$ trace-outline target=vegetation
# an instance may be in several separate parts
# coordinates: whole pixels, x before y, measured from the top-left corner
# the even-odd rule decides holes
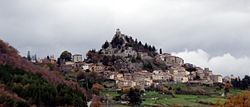
[[[105,49],[109,47],[109,42],[107,41],[103,44],[102,48]]]
[[[15,106],[28,105],[49,106],[60,106],[69,105],[81,107],[82,106],[86,106],[86,99],[84,95],[79,91],[74,90],[66,85],[64,84],[60,84],[56,86],[53,85],[46,80],[41,77],[41,75],[34,74],[32,73],[26,72],[20,69],[14,69],[8,66],[0,66],[0,83],[5,84],[7,89],[14,93],[21,98],[25,100],[24,101],[16,103],[14,102],[16,101],[10,101],[13,99],[9,99],[5,97],[1,97],[0,103],[7,105],[7,104],[11,103],[12,105],[15,104]]]
[[[135,105],[141,105],[142,101],[141,96],[141,91],[140,90],[135,88],[131,88],[129,91],[128,95],[130,103],[130,104]]]
[[[76,82],[66,80],[59,75],[55,74],[35,65],[23,58],[19,55],[17,50],[8,44],[0,40],[0,84],[2,84],[5,86],[0,91],[6,93],[0,96],[0,105],[8,105],[19,106],[23,106],[27,105],[30,106],[34,105],[43,106],[63,106],[67,105],[76,106],[86,106],[86,99],[84,95],[88,95],[85,89],[80,87]],[[17,97],[10,97],[11,94]],[[65,94],[59,94],[63,92]],[[64,102],[66,100],[69,102]]]
[[[96,63],[101,62],[101,60],[103,56],[101,55],[97,52],[95,52],[97,51],[93,49],[93,50],[88,51],[87,56],[86,54],[87,58],[87,62],[90,63]]]
[[[234,87],[234,88],[243,89],[244,90],[249,88],[250,86],[250,76],[248,76],[246,75],[242,80],[239,78],[234,79],[233,78],[232,83]]]
[[[249,107],[250,103],[250,91],[246,91],[238,95],[232,96],[231,95],[228,99],[228,101],[226,101],[225,105],[222,106],[225,107]]]
[[[200,106],[204,107],[208,107],[212,105],[222,105],[224,104],[226,100],[222,98],[218,97],[214,97],[199,95],[176,95],[176,97],[173,97],[169,95],[160,94],[160,93],[153,91],[148,91],[144,97],[142,98],[146,99],[143,101],[143,105],[146,106],[150,106],[148,107],[155,106],[180,106],[193,107]]]
[[[61,53],[60,58],[62,60],[67,61],[71,61],[72,59],[72,54],[70,52],[66,51],[65,51]]]
[[[102,75],[95,72],[91,72],[88,70],[85,72],[80,72],[77,76],[77,80],[81,86],[81,87],[85,87],[89,92],[90,88],[91,90],[93,86],[95,83],[97,86],[97,83],[100,84],[104,81],[104,77]]]
[[[118,35],[115,35],[111,42],[112,48],[122,49],[122,47],[124,44],[126,48],[128,47],[132,47],[135,51],[140,52],[145,52],[149,54],[150,55],[154,56],[156,52],[156,50],[155,46],[148,45],[147,43],[143,44],[142,43],[140,40],[138,43],[137,39],[134,40],[133,38],[122,34],[123,35],[125,39],[124,39]],[[110,44],[106,41],[102,47],[104,49],[106,49],[109,45]]]
[[[94,85],[93,83],[92,90],[91,88],[92,92],[96,95],[99,95],[100,94],[100,90],[101,92],[104,88],[105,87],[100,84],[96,83]]]
[[[211,95],[213,96],[205,95],[194,95],[176,94],[174,98],[171,94],[166,94],[156,91],[146,91],[144,94],[140,93],[141,97],[140,98],[142,102],[141,103],[142,106],[147,107],[157,106],[161,107],[172,106],[178,106],[182,107],[183,106],[190,107],[203,106],[201,107],[219,106],[223,106],[227,100],[219,95]],[[118,96],[121,96],[117,93],[119,92],[112,91],[114,92],[108,91],[107,90],[106,94],[111,95],[114,100],[118,100],[118,101],[123,100],[125,99],[117,99]],[[232,95],[236,95],[238,94],[233,94],[239,91],[237,90],[233,90],[231,91]],[[130,90],[128,89],[129,90],[124,90],[123,94],[124,93],[126,93],[128,94]],[[221,93],[222,91],[218,92]]]

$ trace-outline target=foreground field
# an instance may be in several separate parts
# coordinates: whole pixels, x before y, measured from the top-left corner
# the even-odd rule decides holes
[[[187,93],[188,91],[186,90],[191,90],[193,91],[189,91],[193,93],[182,94],[178,93],[180,94],[175,93],[174,98],[172,95],[168,94],[163,94],[159,91],[146,91],[142,96],[142,104],[140,104],[144,107],[153,107],[151,106],[162,107],[174,106],[181,107],[206,107],[217,106],[221,106],[225,105],[228,100],[225,98],[221,96],[223,92],[223,89],[215,87],[199,86],[188,86],[184,84],[175,84],[177,85],[172,85],[172,86],[174,90],[178,90],[178,88],[180,88]],[[235,89],[231,89],[229,95],[230,96],[236,96],[241,94],[242,92],[242,90]],[[104,93],[109,96],[113,98],[114,98],[120,95],[120,94],[114,91],[105,91]],[[112,103],[114,104],[110,104],[114,107],[127,107],[124,105],[119,105],[119,103]],[[205,92],[207,94],[198,94],[198,92]],[[201,90],[206,90],[204,91],[199,91]],[[199,89],[198,91],[195,89]],[[196,91],[197,91],[197,93],[195,93]]]
[[[221,97],[212,97],[208,96],[192,95],[177,95],[173,98],[172,96],[159,94],[158,92],[150,91],[152,92],[147,92],[145,97],[145,101],[143,101],[143,105],[146,106],[175,106],[173,105],[180,106],[186,106],[191,107],[196,106],[202,106],[202,107],[214,105],[223,105],[226,101],[227,100]]]

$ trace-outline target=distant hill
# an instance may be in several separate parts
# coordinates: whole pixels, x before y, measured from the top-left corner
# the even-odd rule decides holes
[[[96,63],[101,63],[108,66],[112,66],[115,70],[119,71],[128,72],[133,72],[142,70],[146,70],[151,71],[159,69],[164,70],[168,69],[165,63],[159,60],[157,60],[156,56],[159,55],[155,46],[147,44],[147,43],[143,44],[142,42],[132,38],[132,37],[121,33],[121,32],[118,28],[113,38],[110,42],[106,41],[102,46],[102,48],[98,51],[94,50],[90,50],[87,54],[87,62]]]
[[[72,106],[81,106],[86,107],[86,97],[87,93],[84,88],[80,88],[78,84],[72,81],[68,81],[53,73],[45,70],[35,65],[23,58],[19,55],[17,50],[8,44],[1,40],[0,41],[0,89],[1,93],[0,94],[0,106],[18,106],[22,107],[35,105],[38,106],[66,106],[64,105]]]

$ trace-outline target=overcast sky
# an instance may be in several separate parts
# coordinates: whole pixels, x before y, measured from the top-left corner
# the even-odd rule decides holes
[[[88,49],[99,49],[106,40],[110,40],[113,36],[116,28],[120,28],[122,32],[144,42],[155,45],[158,49],[163,48],[164,52],[174,53],[175,55],[183,57],[186,61],[204,67],[211,67],[216,73],[226,75],[230,73],[237,75],[250,74],[247,67],[250,66],[250,49],[249,45],[250,41],[250,4],[249,0],[0,0],[0,38],[12,45],[19,50],[21,55],[26,55],[28,50],[41,57],[48,55],[53,55],[57,56],[64,50],[68,50],[74,53],[80,53],[85,54]]]

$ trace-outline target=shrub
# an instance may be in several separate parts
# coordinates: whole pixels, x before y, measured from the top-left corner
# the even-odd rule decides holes
[[[250,103],[250,91],[246,91],[242,93],[242,94],[234,96],[230,96],[228,99],[229,100],[225,103],[224,107],[249,107]]]

